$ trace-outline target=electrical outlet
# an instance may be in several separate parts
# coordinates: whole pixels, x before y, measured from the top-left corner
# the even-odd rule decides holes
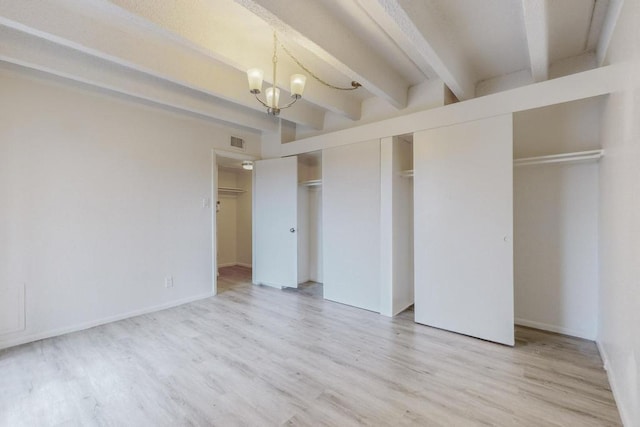
[[[165,279],[165,288],[169,288],[173,287],[173,277],[171,276],[166,276]]]

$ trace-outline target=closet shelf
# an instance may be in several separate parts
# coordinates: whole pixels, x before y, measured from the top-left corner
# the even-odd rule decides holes
[[[219,193],[230,194],[238,194],[246,192],[246,190],[240,188],[226,187],[218,187],[218,191]]]
[[[604,150],[601,149],[597,150],[593,150],[553,155],[540,156],[517,159],[513,161],[514,166],[523,166],[543,164],[577,162],[591,160],[597,160],[604,156]],[[402,177],[409,178],[414,176],[414,169],[409,170],[405,170],[398,172],[398,175]]]
[[[322,180],[320,179],[317,179],[313,180],[309,180],[300,182],[299,184],[304,186],[311,187],[321,186],[322,184]]]
[[[590,160],[597,160],[604,156],[604,150],[600,149],[601,150],[593,150],[578,152],[532,157],[518,159],[514,159],[513,166],[523,166],[543,164],[560,163],[576,162]]]

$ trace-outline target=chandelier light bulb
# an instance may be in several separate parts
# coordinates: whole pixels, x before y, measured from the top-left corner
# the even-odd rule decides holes
[[[267,106],[273,108],[278,108],[279,102],[280,93],[280,89],[276,88],[275,87],[275,91],[273,87],[270,87],[265,90],[266,102]],[[274,91],[275,93],[275,97],[274,95]]]
[[[290,90],[292,97],[301,97],[303,93],[305,86],[306,80],[306,76],[299,74],[293,74],[290,79]]]
[[[252,68],[247,71],[247,75],[250,91],[252,93],[257,94],[261,92],[264,75],[263,70],[256,68]]]

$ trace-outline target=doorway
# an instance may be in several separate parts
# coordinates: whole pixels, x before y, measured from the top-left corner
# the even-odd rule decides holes
[[[323,297],[323,272],[322,221],[322,153],[318,151],[299,155],[297,167],[298,173],[298,197],[297,201],[298,229],[298,291],[305,295]]]
[[[290,291],[294,289],[317,295],[323,295],[322,198],[321,153],[309,153],[304,155],[262,160],[256,162],[254,173],[254,207],[260,214],[255,216],[254,225],[254,284],[269,286]]]
[[[253,176],[252,169],[247,165],[243,166],[243,162],[250,160],[243,155],[232,153],[214,152],[213,176],[214,188],[214,213],[213,223],[215,231],[214,236],[214,293],[219,293],[227,291],[242,283],[251,281],[253,262],[253,240],[252,225],[253,193]]]

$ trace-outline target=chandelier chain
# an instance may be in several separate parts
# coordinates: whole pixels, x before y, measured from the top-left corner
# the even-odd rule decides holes
[[[314,73],[302,64],[280,41],[280,46],[289,57],[301,68],[317,81],[322,84],[333,89],[347,91],[358,89],[362,85],[356,81],[352,81],[350,87],[344,87],[336,86],[332,84],[327,82],[319,77]]]
[[[277,36],[274,30],[273,37],[273,46],[274,48],[272,60],[273,66],[273,76],[272,97],[271,108],[277,108],[276,101],[276,90],[277,78],[276,74],[277,70],[277,64],[278,60],[277,55],[277,49],[278,41]]]

